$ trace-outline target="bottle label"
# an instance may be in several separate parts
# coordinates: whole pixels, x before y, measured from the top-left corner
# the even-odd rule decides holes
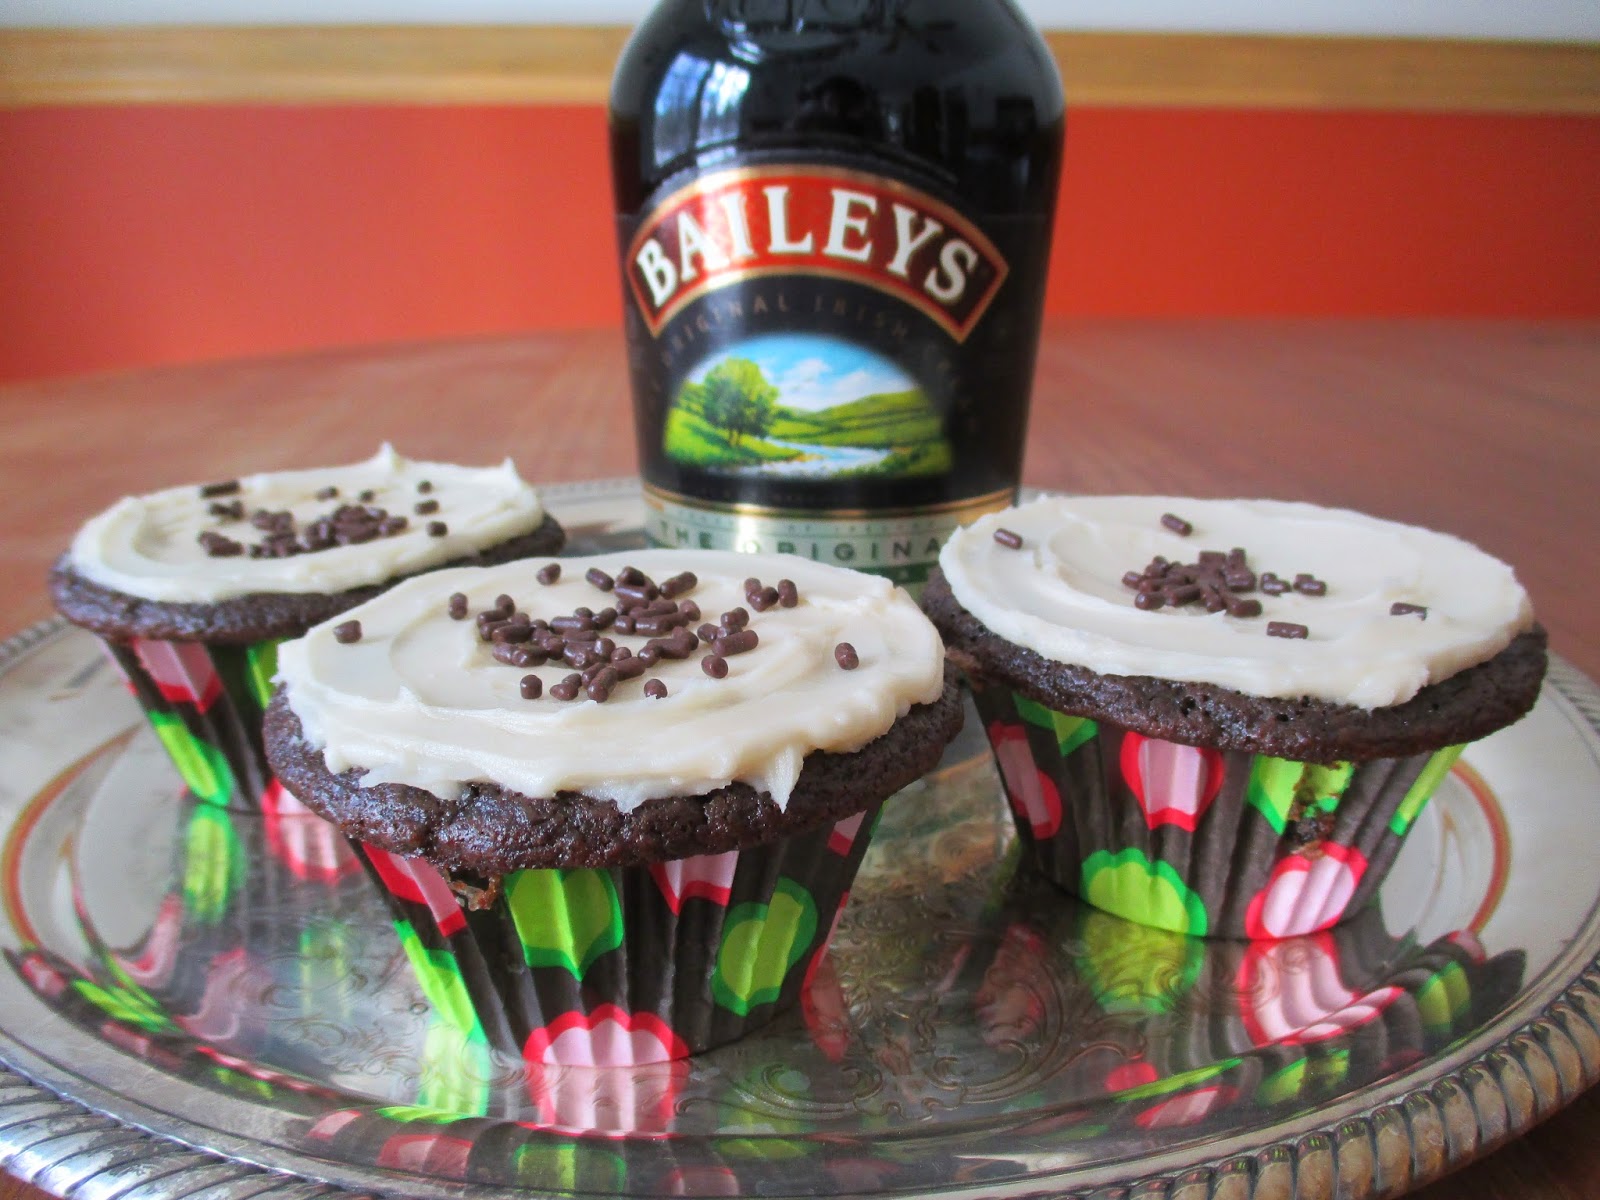
[[[915,586],[925,581],[945,540],[960,526],[1014,502],[1011,489],[965,502],[899,511],[835,511],[826,514],[762,509],[758,506],[716,505],[677,496],[647,484],[643,492],[648,511],[645,532],[652,544],[666,547],[737,550],[748,553],[790,553],[817,561],[885,576],[897,584]]]
[[[1017,485],[1046,264],[1037,248],[1048,243],[1046,217],[965,214],[932,186],[878,174],[859,158],[838,156],[813,162],[748,162],[665,184],[642,213],[621,216],[626,313],[639,447],[654,540],[664,544],[780,550],[918,582],[936,559],[938,544],[958,524],[1011,502]]]
[[[629,285],[652,336],[659,337],[665,325],[695,299],[730,283],[787,275],[806,275],[854,280],[885,293],[922,312],[957,342],[963,342],[993,300],[1008,274],[1007,263],[985,235],[957,211],[914,189],[855,171],[766,169],[724,171],[702,177],[666,198],[639,229],[627,251]]]

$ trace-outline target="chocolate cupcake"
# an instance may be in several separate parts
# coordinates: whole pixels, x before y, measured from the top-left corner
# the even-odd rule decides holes
[[[555,552],[565,535],[509,461],[488,470],[405,460],[386,444],[373,459],[348,466],[264,474],[124,498],[86,523],[50,573],[54,604],[67,619],[100,635],[190,790],[206,802],[256,808],[270,782],[259,733],[280,643],[366,600],[405,577],[446,566],[494,563]]]
[[[622,555],[445,572],[409,581],[282,648],[279,693],[266,716],[267,755],[286,788],[360,844],[364,859],[393,904],[404,947],[434,1007],[453,1014],[469,1034],[540,1065],[607,1065],[682,1057],[733,1039],[793,1004],[842,907],[883,801],[933,767],[962,718],[936,631],[906,594],[882,580],[797,559],[712,552],[643,551]]]
[[[957,664],[968,674],[1026,847],[1050,879],[1099,908],[1142,923],[1193,935],[1271,938],[1318,932],[1357,911],[1375,893],[1410,827],[1464,745],[1521,718],[1537,698],[1545,666],[1545,636],[1510,568],[1459,539],[1350,512],[1282,502],[1086,497],[1045,499],[981,519],[952,537],[922,599]]]

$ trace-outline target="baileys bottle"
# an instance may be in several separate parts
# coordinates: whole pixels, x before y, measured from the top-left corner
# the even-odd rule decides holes
[[[661,544],[788,552],[920,583],[953,527],[1013,500],[1018,482],[1047,269],[1064,127],[1062,87],[1046,45],[1009,0],[661,0],[626,45],[611,88],[610,132],[632,384],[650,538]]]

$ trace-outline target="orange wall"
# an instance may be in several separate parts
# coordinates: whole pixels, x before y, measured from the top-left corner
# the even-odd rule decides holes
[[[0,380],[347,343],[611,323],[619,316],[602,111],[591,107],[88,107],[0,110]],[[1127,315],[1600,315],[1596,206],[1600,193],[1600,118],[1081,108],[1073,112],[1049,306],[1052,313]]]

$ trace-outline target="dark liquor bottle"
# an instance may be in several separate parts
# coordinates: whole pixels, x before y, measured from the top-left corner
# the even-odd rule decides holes
[[[1018,484],[1062,151],[1065,104],[1048,48],[1010,0],[661,0],[628,42],[613,80],[610,104],[611,149],[638,441],[653,539],[663,544],[790,552],[920,583],[954,526],[1012,501]]]

